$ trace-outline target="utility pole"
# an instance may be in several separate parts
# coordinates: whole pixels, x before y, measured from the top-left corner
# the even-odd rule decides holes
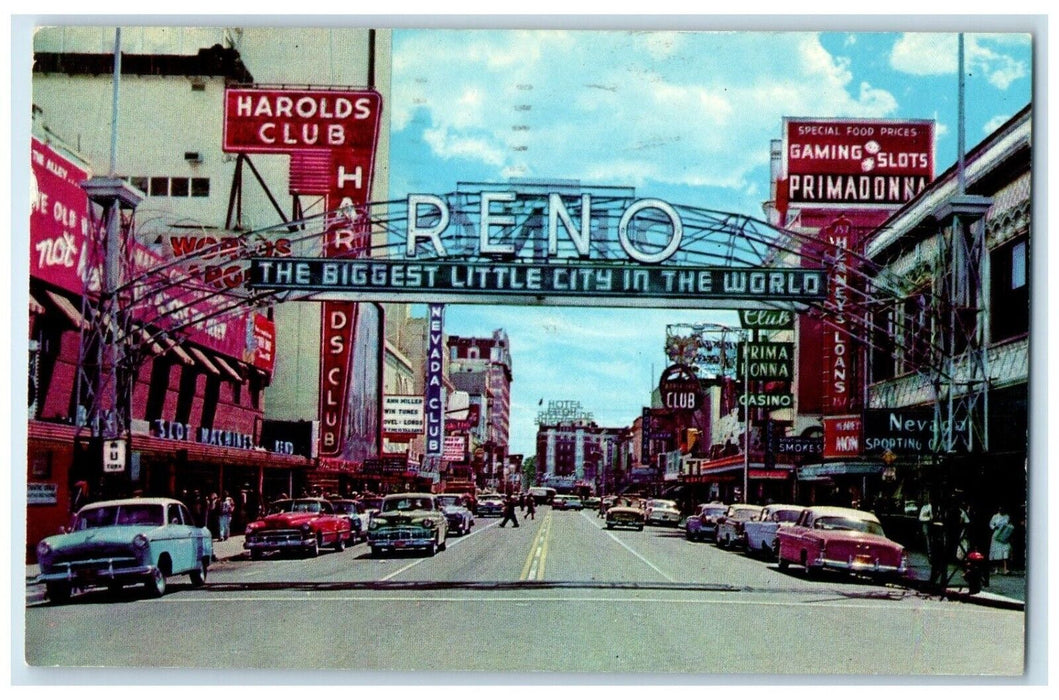
[[[84,448],[76,451],[87,474],[94,475],[99,464],[105,490],[123,491],[127,486],[132,385],[135,378],[136,346],[132,339],[130,309],[133,303],[126,286],[131,278],[131,258],[129,251],[133,213],[144,195],[116,176],[118,122],[121,64],[121,31],[116,29],[114,55],[110,168],[107,177],[93,177],[82,185],[93,205],[85,286],[82,296],[82,323],[78,362],[75,442]],[[82,430],[89,431],[86,447]]]

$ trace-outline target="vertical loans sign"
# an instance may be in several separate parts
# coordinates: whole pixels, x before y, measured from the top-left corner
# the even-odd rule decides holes
[[[823,359],[826,379],[824,413],[830,415],[844,414],[856,408],[857,400],[854,391],[859,385],[857,379],[858,364],[855,351],[856,345],[849,327],[856,321],[857,313],[853,300],[855,289],[853,267],[856,263],[854,258],[859,242],[850,221],[841,216],[821,231],[820,236],[827,252],[835,262],[829,277],[829,303],[832,309],[832,327],[825,329]]]

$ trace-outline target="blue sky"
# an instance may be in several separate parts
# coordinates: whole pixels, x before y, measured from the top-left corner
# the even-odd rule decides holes
[[[415,192],[452,192],[460,181],[502,182],[512,177],[579,180],[584,184],[633,186],[639,196],[763,218],[761,204],[769,196],[769,140],[781,138],[782,117],[857,117],[936,120],[936,170],[940,173],[957,159],[957,35],[922,33],[779,32],[529,31],[431,29],[394,31],[391,118],[391,199]],[[666,363],[663,348],[666,324],[714,322],[736,325],[732,312],[449,306],[445,320],[448,334],[485,335],[504,327],[511,339],[514,368],[511,451],[532,454],[538,401],[578,399],[601,425],[627,426],[638,414]],[[1028,33],[965,34],[966,96],[966,144],[969,149],[1032,100],[1032,44]]]

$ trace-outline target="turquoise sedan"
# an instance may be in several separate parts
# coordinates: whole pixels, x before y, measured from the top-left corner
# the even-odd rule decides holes
[[[55,604],[69,600],[73,590],[105,585],[113,592],[119,591],[125,584],[142,583],[150,595],[160,597],[166,592],[166,577],[188,573],[192,586],[202,586],[213,554],[212,538],[208,529],[197,526],[184,503],[169,498],[134,498],[99,502],[87,505],[78,512],[68,532],[46,538],[39,543],[36,550],[40,573],[35,582],[45,584],[49,599]]]

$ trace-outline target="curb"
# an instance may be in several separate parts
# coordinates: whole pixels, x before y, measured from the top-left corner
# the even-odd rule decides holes
[[[908,588],[913,589],[930,596],[937,596],[943,600],[950,600],[1000,609],[1020,611],[1025,611],[1025,602],[1020,600],[987,592],[983,593],[971,594],[962,588],[947,588],[943,593],[939,593],[937,587],[924,580],[913,580],[906,584]]]

